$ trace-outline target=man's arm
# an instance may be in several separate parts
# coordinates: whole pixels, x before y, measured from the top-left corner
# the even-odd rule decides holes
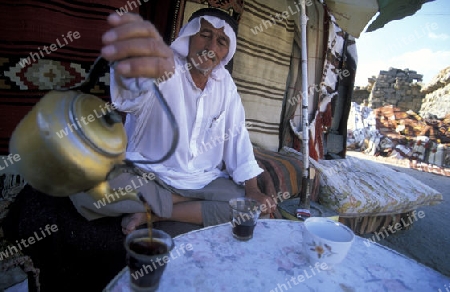
[[[143,105],[148,108],[151,108],[154,101],[154,96],[150,93],[153,91],[154,81],[164,76],[172,76],[175,70],[175,63],[173,51],[165,42],[157,30],[151,22],[143,20],[139,15],[131,13],[127,13],[121,16],[114,13],[108,17],[107,21],[111,25],[111,29],[104,33],[102,37],[103,47],[101,51],[103,58],[115,64],[111,68],[111,98],[117,109],[124,112],[138,114],[144,110]]]
[[[257,177],[253,178],[245,181],[245,191],[246,197],[248,197],[254,199],[260,203],[260,204],[264,204],[266,206],[261,208],[262,214],[269,214],[275,211],[276,209],[276,201],[270,196],[266,195],[260,191],[257,185]]]
[[[108,16],[108,23],[113,27],[102,36],[102,41],[104,45],[101,51],[102,57],[111,62],[116,62],[115,67],[116,73],[128,78],[144,77],[157,79],[163,76],[167,73],[173,73],[175,65],[173,52],[170,47],[166,44],[154,25],[148,21],[144,21],[139,15],[131,13],[127,13],[121,16],[115,13]]]

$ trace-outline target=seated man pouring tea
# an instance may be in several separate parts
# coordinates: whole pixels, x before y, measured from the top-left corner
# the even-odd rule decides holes
[[[257,185],[257,177],[262,171],[255,159],[252,146],[246,126],[244,109],[235,84],[225,66],[232,58],[236,50],[236,37],[237,25],[234,19],[220,10],[209,8],[195,12],[170,47],[166,45],[156,28],[136,14],[128,13],[121,16],[114,14],[109,16],[108,21],[112,28],[103,35],[102,56],[113,64],[111,68],[111,100],[117,109],[127,113],[125,127],[128,139],[127,158],[155,160],[163,156],[170,147],[173,134],[170,123],[155,95],[154,81],[174,114],[179,127],[179,142],[174,154],[166,160],[157,164],[137,164],[140,173],[155,173],[155,180],[146,180],[136,191],[140,191],[151,207],[155,220],[171,220],[209,226],[231,221],[228,200],[237,197],[250,197],[267,206],[261,213],[266,214],[275,211],[276,205],[275,199],[261,192]],[[109,216],[123,216],[122,231],[127,234],[146,221],[145,209],[142,203],[130,200],[112,202],[100,207],[85,192],[70,196],[79,213],[89,220]],[[109,181],[114,189],[130,185],[133,179],[137,181],[136,174],[122,173]]]

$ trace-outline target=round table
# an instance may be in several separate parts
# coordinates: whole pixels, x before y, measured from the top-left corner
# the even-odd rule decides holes
[[[298,221],[269,219],[258,220],[253,239],[246,242],[237,241],[231,234],[231,224],[228,223],[193,231],[174,238],[175,246],[160,283],[159,291],[235,291],[266,291],[270,292],[293,291],[411,291],[446,291],[445,287],[450,286],[450,279],[439,273],[386,247],[357,236],[345,260],[333,268],[325,270],[310,265],[301,249],[303,222]],[[130,275],[126,266],[107,286],[103,291],[129,291]]]

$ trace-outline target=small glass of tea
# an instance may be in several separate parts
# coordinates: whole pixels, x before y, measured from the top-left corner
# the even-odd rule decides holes
[[[158,289],[160,280],[167,265],[169,260],[169,255],[174,246],[173,238],[168,234],[161,230],[155,229],[152,230],[152,238],[149,237],[149,233],[147,228],[138,229],[127,235],[125,239],[126,259],[130,274],[131,291],[155,291]]]
[[[244,241],[250,240],[253,236],[254,229],[256,225],[258,219],[261,213],[261,209],[260,205],[256,200],[245,197],[235,198],[230,200],[229,203],[231,210],[231,216],[232,232],[234,237],[239,240]]]

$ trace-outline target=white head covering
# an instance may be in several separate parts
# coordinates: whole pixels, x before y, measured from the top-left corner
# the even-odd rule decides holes
[[[189,41],[190,37],[194,35],[200,31],[201,25],[201,19],[205,19],[207,21],[216,28],[220,28],[224,27],[224,31],[226,35],[230,40],[230,43],[228,55],[221,61],[220,65],[225,66],[232,58],[236,50],[236,36],[232,28],[226,21],[214,16],[204,15],[193,19],[181,28],[179,35],[172,43],[170,47],[176,52],[182,56],[187,57],[189,50]]]

